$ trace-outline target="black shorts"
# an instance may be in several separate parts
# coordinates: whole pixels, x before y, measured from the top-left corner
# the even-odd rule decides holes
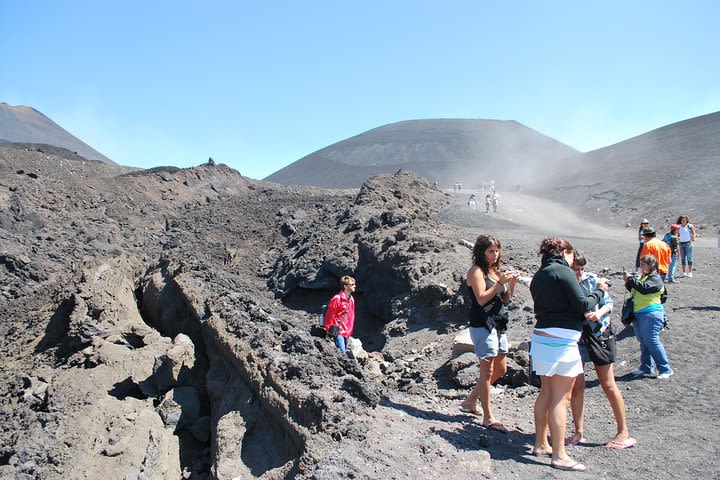
[[[595,365],[607,365],[615,362],[617,353],[615,335],[616,331],[614,325],[610,324],[610,326],[603,332],[599,338],[592,334],[588,329],[584,328],[581,340],[586,349],[590,359]]]

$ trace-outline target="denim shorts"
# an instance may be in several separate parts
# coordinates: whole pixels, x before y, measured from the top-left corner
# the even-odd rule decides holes
[[[494,357],[501,353],[508,354],[508,345],[506,333],[497,333],[495,327],[490,331],[483,327],[470,327],[469,330],[474,347],[474,351],[480,360]]]

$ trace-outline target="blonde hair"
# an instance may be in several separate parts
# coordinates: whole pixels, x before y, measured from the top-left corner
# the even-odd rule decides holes
[[[352,283],[356,283],[356,281],[353,277],[345,275],[346,276],[341,277],[340,282],[341,280],[341,285],[344,287],[349,284]]]

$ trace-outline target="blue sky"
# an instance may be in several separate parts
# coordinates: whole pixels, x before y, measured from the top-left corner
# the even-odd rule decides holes
[[[720,110],[720,2],[710,1],[511,1],[252,1],[50,1],[0,0],[0,102],[34,107],[85,142],[120,164],[147,168],[160,165],[191,166],[205,162],[210,156],[252,178],[262,178],[322,147],[388,123],[417,118],[473,118],[515,120],[584,152],[603,147],[668,124]]]

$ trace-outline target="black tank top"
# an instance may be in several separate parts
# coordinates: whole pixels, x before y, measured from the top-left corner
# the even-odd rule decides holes
[[[468,286],[470,293],[471,300],[470,317],[470,327],[482,327],[491,330],[494,328],[500,333],[506,332],[509,318],[507,308],[501,297],[506,290],[506,285],[501,285],[501,287],[493,298],[485,306],[480,306],[473,292],[472,287]],[[486,290],[492,288],[496,282],[487,275],[485,275]]]

